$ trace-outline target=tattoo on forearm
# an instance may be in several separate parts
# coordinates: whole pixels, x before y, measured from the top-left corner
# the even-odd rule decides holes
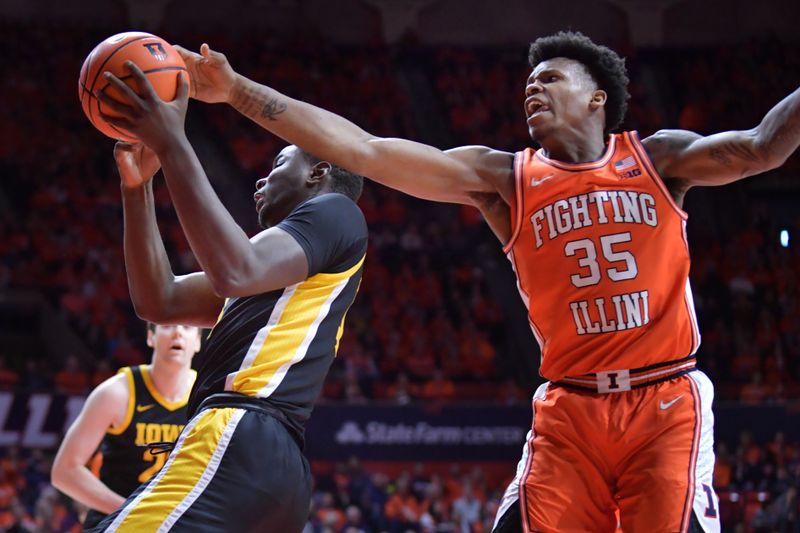
[[[731,142],[709,149],[709,156],[716,161],[726,166],[731,166],[735,164],[734,159],[742,160],[752,162],[758,162],[761,160],[760,156],[749,147],[745,145]]]
[[[287,106],[286,102],[280,102],[277,98],[273,98],[263,105],[260,113],[262,117],[267,118],[274,121],[279,114],[286,110]]]
[[[274,97],[270,98],[267,90],[260,90],[256,88],[244,88],[235,93],[232,103],[233,107],[249,118],[256,120],[260,118],[266,118],[273,121],[278,120],[277,116],[285,111],[288,108],[286,102],[281,101]]]

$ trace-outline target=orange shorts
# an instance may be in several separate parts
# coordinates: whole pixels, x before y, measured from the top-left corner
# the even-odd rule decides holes
[[[691,523],[705,532],[719,532],[718,501],[712,487],[713,456],[713,387],[705,374],[697,370],[670,380],[623,392],[603,394],[579,391],[547,383],[539,388],[533,399],[533,423],[515,479],[506,491],[498,516],[518,499],[523,529],[524,533],[615,532],[620,521],[623,533],[668,533],[688,531]]]

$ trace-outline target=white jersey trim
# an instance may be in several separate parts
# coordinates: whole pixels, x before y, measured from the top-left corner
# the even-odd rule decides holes
[[[268,397],[276,390],[283,380],[291,367],[300,361],[306,356],[309,346],[316,336],[320,324],[328,315],[332,304],[350,281],[349,277],[339,282],[334,288],[331,293],[322,305],[317,316],[314,321],[307,329],[306,335],[291,359],[278,368],[267,384],[255,395],[258,397]]]
[[[273,328],[279,323],[283,312],[287,304],[300,284],[298,283],[285,288],[281,296],[276,302],[271,313],[267,324],[257,332],[238,370],[227,375],[225,385],[225,390],[229,391],[233,390],[234,382],[239,372],[251,367],[263,346],[265,340]]]

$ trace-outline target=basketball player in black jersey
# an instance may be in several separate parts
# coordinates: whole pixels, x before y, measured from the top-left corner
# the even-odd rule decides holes
[[[195,373],[190,367],[192,359],[200,348],[200,328],[181,326],[163,326],[147,323],[147,345],[153,349],[151,364],[123,368],[114,376],[101,383],[89,396],[79,415],[68,431],[60,446],[52,468],[52,482],[59,490],[90,508],[84,523],[85,528],[95,525],[106,515],[117,509],[127,496],[164,466],[166,455],[151,455],[147,447],[151,442],[174,441],[186,422],[186,406],[191,388],[195,380]],[[102,453],[102,464],[98,478],[86,467],[99,445]]]
[[[92,531],[139,531],[296,533],[302,531],[308,517],[311,489],[309,466],[302,454],[304,425],[335,355],[347,312],[359,287],[367,245],[367,230],[363,215],[354,202],[360,196],[363,179],[289,145],[277,155],[268,176],[256,181],[255,205],[263,231],[249,240],[217,198],[183,130],[189,87],[182,77],[176,101],[163,103],[138,67],[128,64],[139,94],[108,73],[105,77],[125,94],[126,103],[98,93],[102,103],[123,116],[107,120],[134,133],[144,144],[116,146],[115,155],[123,183],[125,257],[132,300],[139,316],[160,323],[186,323],[213,328],[198,361],[198,378],[189,402],[189,420],[162,470]],[[203,271],[183,276],[173,275],[156,223],[151,180],[160,164],[183,230]]]

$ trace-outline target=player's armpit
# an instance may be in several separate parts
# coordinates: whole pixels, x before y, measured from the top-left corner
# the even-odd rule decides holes
[[[444,151],[447,156],[466,165],[475,172],[481,184],[481,188],[475,188],[467,193],[472,197],[485,198],[485,193],[498,194],[507,203],[512,202],[514,197],[514,154],[489,148],[484,146],[464,146]]]
[[[776,168],[783,161],[777,161],[770,157],[760,141],[757,129],[725,132],[704,137],[696,133],[683,130],[662,130],[642,141],[660,175],[666,179],[675,179],[685,182],[686,187],[723,185]]]

